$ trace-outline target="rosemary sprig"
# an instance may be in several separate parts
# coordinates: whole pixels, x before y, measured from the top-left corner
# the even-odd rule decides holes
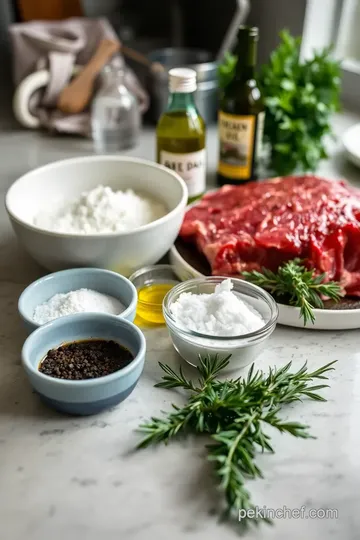
[[[160,382],[156,386],[166,388],[182,388],[191,392],[189,398],[183,408],[172,404],[173,410],[161,418],[153,417],[138,428],[145,436],[137,447],[143,448],[152,444],[167,443],[180,434],[209,434],[211,441],[207,446],[208,458],[214,465],[214,470],[226,503],[226,516],[238,518],[240,510],[254,509],[250,494],[245,485],[247,478],[260,478],[264,475],[256,463],[256,455],[258,451],[274,452],[270,437],[265,430],[267,426],[271,426],[281,432],[290,434],[299,438],[310,438],[308,426],[295,422],[285,421],[280,418],[281,407],[292,402],[300,401],[305,397],[319,401],[326,401],[318,392],[327,387],[326,383],[312,384],[316,380],[327,380],[327,375],[335,362],[330,363],[312,372],[308,372],[306,364],[294,373],[290,372],[291,362],[280,368],[270,368],[267,374],[255,370],[253,364],[246,377],[220,381],[216,377],[229,362],[229,357],[222,359],[216,356],[201,358],[197,369],[199,377],[196,384],[186,378],[182,370],[177,373],[167,365],[159,364],[165,374]]]
[[[337,302],[339,301],[342,295],[342,289],[339,283],[332,281],[324,282],[326,274],[316,276],[313,270],[306,268],[300,259],[294,259],[281,266],[276,273],[264,268],[261,273],[260,271],[243,272],[243,277],[248,281],[266,290],[272,294],[276,300],[284,301],[290,305],[295,306],[300,308],[300,317],[302,317],[305,325],[310,321],[314,324],[315,318],[313,308],[324,308],[322,297],[327,297]]]

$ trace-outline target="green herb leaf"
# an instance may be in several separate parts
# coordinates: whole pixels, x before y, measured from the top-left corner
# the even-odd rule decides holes
[[[278,269],[277,274],[264,268],[261,273],[257,271],[243,272],[243,277],[248,281],[270,292],[280,303],[284,301],[290,305],[300,308],[300,317],[302,317],[305,325],[310,321],[315,322],[314,308],[324,308],[322,297],[326,297],[338,303],[342,295],[342,289],[340,284],[336,282],[330,281],[325,282],[326,274],[316,275],[314,270],[308,270],[300,259],[295,259],[286,263]]]
[[[285,30],[280,33],[280,44],[273,52],[268,63],[261,68],[258,78],[258,82],[264,98],[266,110],[264,137],[270,148],[270,159],[269,168],[277,175],[285,175],[295,172],[314,171],[320,160],[327,157],[325,146],[325,136],[332,134],[331,115],[340,108],[340,63],[334,59],[330,48],[315,52],[313,57],[304,61],[300,60],[301,39],[293,37]]]
[[[229,52],[226,52],[223,60],[218,69],[218,79],[220,88],[224,88],[230,83],[233,78],[237,62],[237,57]]]
[[[335,361],[330,363],[312,372],[308,372],[306,363],[295,373],[290,372],[291,362],[280,368],[271,368],[267,374],[256,370],[253,364],[245,378],[229,379],[223,382],[215,378],[228,363],[229,358],[212,357],[200,358],[198,370],[199,378],[199,387],[195,387],[191,381],[186,379],[181,369],[177,373],[167,365],[159,364],[165,374],[163,378],[169,388],[181,387],[190,390],[191,394],[186,404],[182,407],[173,406],[173,411],[164,414],[162,418],[152,418],[138,429],[145,435],[138,447],[145,447],[151,444],[167,443],[180,434],[192,433],[197,434],[206,433],[212,442],[206,446],[208,460],[213,464],[216,477],[226,503],[225,517],[232,518],[238,521],[239,511],[254,509],[250,493],[246,487],[247,479],[263,478],[263,474],[256,461],[257,452],[274,452],[269,434],[263,430],[268,426],[298,438],[310,438],[308,427],[297,422],[281,420],[280,414],[282,406],[300,400],[305,397],[318,401],[325,399],[315,392],[324,388],[325,384],[313,384],[314,379],[325,380]],[[241,526],[249,523],[256,524],[259,520],[242,519]]]

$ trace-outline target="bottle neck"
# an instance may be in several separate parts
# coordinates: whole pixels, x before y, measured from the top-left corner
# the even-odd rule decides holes
[[[170,93],[169,96],[167,111],[176,111],[190,109],[195,107],[194,92],[188,93],[178,92],[180,93],[174,92],[176,93]]]
[[[257,40],[240,41],[236,48],[235,53],[237,57],[237,61],[235,75],[235,79],[244,81],[245,80],[253,79],[255,75],[255,70],[257,55]]]
[[[124,82],[124,71],[121,67],[116,69],[107,67],[103,72],[103,78],[106,85],[110,85],[113,84],[118,85],[122,85]]]

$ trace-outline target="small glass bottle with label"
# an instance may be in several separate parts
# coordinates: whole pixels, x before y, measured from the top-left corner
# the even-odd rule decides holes
[[[218,185],[231,184],[238,184],[257,179],[262,149],[262,143],[265,114],[261,93],[255,78],[255,70],[257,51],[258,31],[257,27],[249,27],[243,26],[238,29],[237,44],[234,52],[237,57],[237,62],[233,79],[223,90],[220,102],[218,119],[219,129],[219,157],[217,181]]]
[[[169,71],[169,97],[168,108],[159,120],[156,131],[157,139],[157,162],[177,172],[187,184],[190,203],[205,193],[206,179],[206,152],[205,148],[206,132],[205,122],[197,110],[194,98],[196,87],[196,73],[193,69],[181,68],[174,68]]]

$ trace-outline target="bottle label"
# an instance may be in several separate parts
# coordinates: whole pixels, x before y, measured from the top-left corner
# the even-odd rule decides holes
[[[160,153],[160,164],[162,164],[180,175],[186,183],[188,188],[189,197],[195,197],[204,193],[206,184],[206,151],[204,149],[199,151],[190,153],[173,153],[162,150]]]
[[[245,180],[251,178],[253,156],[255,144],[254,137],[255,133],[256,115],[238,116],[240,115],[232,115],[219,111],[219,132],[220,154],[218,171],[221,175],[233,179]]]

